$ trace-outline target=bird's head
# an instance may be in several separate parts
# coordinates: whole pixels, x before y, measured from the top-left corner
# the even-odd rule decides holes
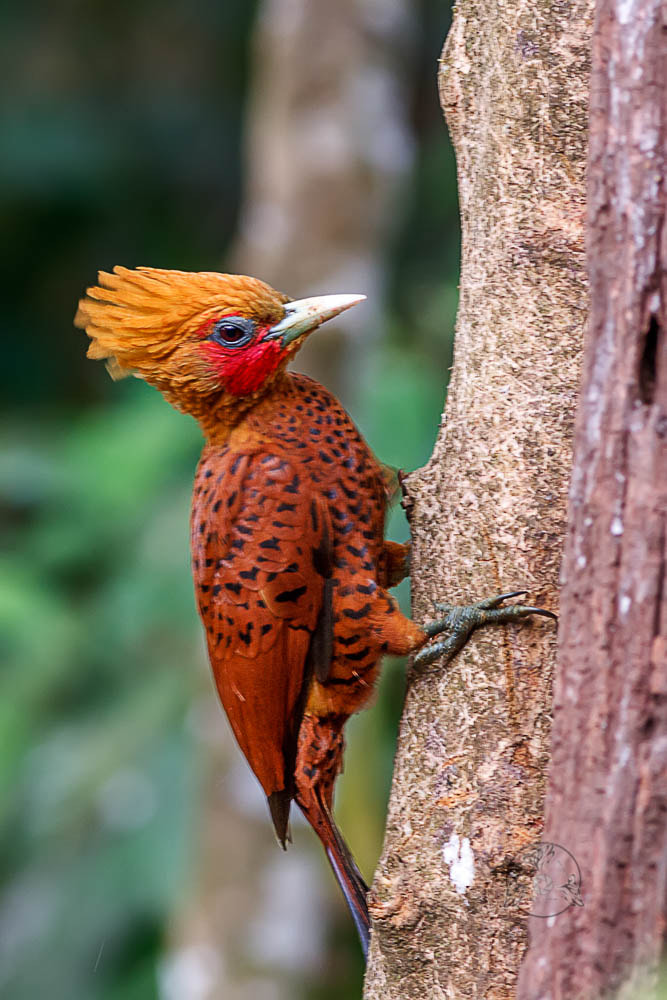
[[[261,398],[300,347],[307,334],[323,322],[366,298],[361,295],[328,295],[293,301],[256,278],[211,272],[192,273],[142,267],[135,270],[115,266],[113,273],[99,272],[99,285],[89,288],[80,303],[75,321],[91,338],[87,357],[106,360],[113,377],[133,374],[158,388],[173,405],[200,418],[213,399],[232,407]]]

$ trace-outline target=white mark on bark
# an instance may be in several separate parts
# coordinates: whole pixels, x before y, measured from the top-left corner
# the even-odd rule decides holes
[[[655,292],[651,297],[648,304],[648,308],[649,312],[657,314],[661,311],[661,300],[659,292]]]
[[[619,536],[623,534],[623,523],[619,517],[616,517],[612,520],[610,528],[611,534],[615,536]]]
[[[474,857],[469,838],[465,837],[461,840],[457,834],[453,833],[443,848],[443,859],[449,866],[450,878],[459,893],[463,895],[474,882]]]

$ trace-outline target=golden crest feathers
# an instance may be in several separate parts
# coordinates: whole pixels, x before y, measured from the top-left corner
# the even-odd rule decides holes
[[[74,323],[87,332],[91,342],[86,356],[95,359],[108,359],[107,367],[112,377],[119,378],[133,372],[144,378],[156,374],[174,350],[208,320],[228,311],[243,308],[243,315],[276,321],[283,315],[282,304],[287,298],[259,280],[251,277],[213,272],[189,272],[143,267],[132,269],[116,266],[112,273],[100,271],[98,275],[99,284],[88,288],[85,297],[80,300]]]

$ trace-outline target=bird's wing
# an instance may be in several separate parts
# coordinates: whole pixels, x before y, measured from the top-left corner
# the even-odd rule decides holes
[[[238,742],[268,797],[279,838],[286,839],[298,734],[311,675],[326,676],[331,656],[331,530],[326,505],[311,495],[302,470],[286,458],[274,453],[241,454],[210,448],[205,451],[197,473],[193,503],[192,530],[193,569],[200,612],[207,634],[209,655],[220,696]]]

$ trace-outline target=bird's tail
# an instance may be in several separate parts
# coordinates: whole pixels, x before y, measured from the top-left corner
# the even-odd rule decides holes
[[[313,790],[313,794],[306,803],[299,802],[300,808],[320,838],[334,874],[344,896],[359,935],[364,956],[367,957],[370,938],[370,922],[367,903],[368,889],[352,855],[333,818],[330,809],[317,790]]]

